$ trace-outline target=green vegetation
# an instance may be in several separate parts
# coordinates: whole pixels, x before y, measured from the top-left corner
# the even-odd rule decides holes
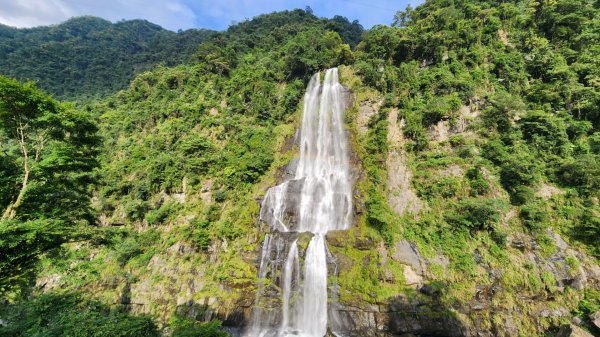
[[[144,20],[121,21],[114,24],[99,18],[86,16],[74,18],[55,26],[20,29],[0,25],[0,73],[21,80],[34,80],[43,89],[59,98],[85,101],[106,96],[126,87],[135,75],[152,69],[159,65],[172,67],[181,64],[189,64],[195,61],[204,61],[206,65],[218,68],[235,66],[235,59],[252,48],[268,49],[272,44],[286,43],[290,36],[309,27],[319,27],[313,36],[321,39],[325,31],[337,32],[346,43],[353,47],[357,44],[363,31],[362,26],[355,21],[350,23],[345,17],[336,16],[332,19],[320,19],[308,12],[297,10],[260,16],[233,26],[225,34],[204,29],[172,32]],[[298,54],[291,62],[308,62],[312,72],[319,63],[316,59],[327,60],[329,66],[335,65],[338,59],[330,54],[315,52],[328,50],[312,44],[303,45],[296,43],[297,47],[304,46],[316,49],[312,55],[304,55],[297,49]],[[207,60],[202,53],[210,53],[212,58]],[[208,40],[213,43],[202,45],[198,50],[198,45]],[[346,56],[351,52],[347,48]]]
[[[175,328],[173,332],[173,337],[228,337],[229,335],[221,329],[221,323],[216,320],[211,321],[207,323],[199,323],[199,322],[187,319],[182,320],[178,320],[173,324]]]
[[[461,115],[461,108],[482,113],[479,121],[471,125],[471,139],[462,139],[469,144],[450,144],[458,157],[458,166],[466,166],[466,185],[463,177],[441,175],[420,168],[414,184],[421,197],[438,204],[444,199],[464,199],[462,190],[471,189],[470,195],[485,196],[491,189],[481,169],[499,177],[500,184],[509,194],[512,205],[522,205],[521,216],[527,229],[536,230],[548,227],[550,220],[538,218],[548,213],[547,201],[535,199],[535,191],[549,182],[573,192],[568,197],[578,200],[579,209],[571,211],[581,215],[564,219],[566,227],[556,229],[576,239],[581,239],[576,233],[598,233],[593,214],[598,214],[598,155],[594,148],[600,123],[595,107],[600,102],[596,54],[600,47],[597,41],[598,12],[593,2],[564,0],[545,4],[529,1],[503,3],[464,1],[453,3],[442,1],[430,1],[414,9],[410,8],[397,14],[395,27],[377,26],[366,33],[355,54],[357,72],[367,84],[381,91],[392,108],[397,108],[406,124],[403,132],[409,139],[407,150],[412,151],[418,166],[422,167],[421,159],[443,156],[446,150],[435,146],[426,130],[439,123],[446,123],[451,128],[466,117]],[[480,227],[479,221],[463,219],[466,227]],[[590,252],[596,254],[596,248],[587,241]],[[452,207],[440,206],[440,210],[449,211]],[[581,221],[585,213],[593,218]],[[479,151],[467,150],[469,146]]]
[[[30,83],[22,85],[15,80],[0,77],[0,165],[3,183],[0,204],[2,215],[0,222],[0,254],[2,258],[0,262],[0,294],[4,295],[30,280],[30,274],[39,256],[47,251],[75,238],[74,233],[79,226],[96,222],[90,206],[89,188],[95,181],[91,170],[97,166],[96,158],[98,142],[97,129],[87,113],[81,112],[68,105],[61,104],[37,89]]]
[[[55,26],[20,29],[0,25],[0,73],[21,80],[36,80],[39,86],[57,97],[65,99],[87,99],[91,97],[101,97],[126,87],[136,74],[162,64],[172,66],[187,61],[196,50],[197,45],[215,33],[209,30],[191,30],[175,33],[143,20],[120,21],[114,24],[96,17],[77,17]]]
[[[142,317],[132,316],[125,313],[112,311],[104,305],[96,301],[89,301],[79,294],[57,293],[49,293],[37,297],[30,301],[17,305],[10,305],[0,312],[6,323],[0,326],[0,335],[10,337],[32,336],[49,337],[70,336],[77,337],[159,337],[160,333],[150,317]]]
[[[598,173],[597,134],[600,126],[596,107],[600,98],[597,82],[598,25],[599,21],[597,4],[592,1],[538,1],[495,2],[435,0],[398,12],[394,26],[377,26],[365,33],[354,54],[354,69],[360,80],[348,79],[360,102],[382,99],[384,108],[372,117],[366,134],[358,137],[355,145],[366,174],[359,184],[365,203],[366,213],[363,231],[375,229],[386,246],[405,238],[416,243],[420,252],[432,262],[444,256],[450,260],[447,266],[432,264],[431,271],[435,276],[443,303],[450,307],[468,304],[475,296],[475,290],[501,283],[491,301],[499,307],[510,309],[521,305],[511,292],[549,293],[548,306],[564,303],[572,309],[583,295],[557,290],[555,275],[523,261],[526,256],[508,244],[519,237],[532,237],[539,246],[537,254],[546,257],[559,252],[552,232],[559,233],[587,251],[598,260]],[[404,147],[406,161],[414,173],[412,188],[426,205],[418,214],[393,215],[387,202],[387,176],[396,174],[394,166],[385,171],[386,146]],[[398,144],[386,143],[386,111],[397,110],[405,138]],[[518,318],[519,334],[538,335],[551,326],[560,323],[541,320],[532,326],[531,319]],[[350,273],[341,276],[340,285],[353,296],[352,280],[359,277]],[[571,273],[578,270],[580,261],[567,255],[564,268]],[[378,91],[371,93],[361,88],[360,81]],[[379,304],[380,298],[365,298]],[[380,277],[375,271],[369,280]]]
[[[257,272],[254,261],[261,237],[257,222],[260,196],[279,179],[281,169],[298,153],[292,142],[306,82],[314,72],[340,64],[340,79],[353,91],[354,99],[346,117],[360,174],[356,186],[357,227],[340,235],[331,249],[343,271],[331,281],[340,286],[340,302],[353,305],[381,304],[399,297],[483,324],[490,331],[503,325],[506,313],[519,312],[511,317],[519,335],[536,336],[568,321],[568,317],[533,317],[539,306],[564,309],[583,316],[599,309],[600,296],[593,288],[579,289],[563,281],[600,258],[600,118],[599,5],[591,0],[521,1],[504,2],[432,0],[397,13],[394,26],[377,26],[364,33],[361,26],[342,17],[319,19],[308,9],[266,14],[233,26],[224,32],[191,31],[174,34],[142,21],[111,23],[92,18],[78,18],[59,26],[21,30],[0,26],[0,57],[0,71],[21,79],[37,79],[40,86],[61,97],[83,100],[79,109],[56,101],[31,84],[0,77],[0,287],[3,298],[1,318],[9,322],[0,332],[12,336],[82,335],[84,325],[97,336],[156,335],[159,330],[174,336],[225,336],[218,320],[203,324],[198,321],[228,318],[242,301],[252,301]],[[398,215],[390,203],[389,178],[398,172],[388,163],[394,150],[411,174],[410,187],[423,205],[417,212]],[[427,264],[424,279],[431,291],[420,294],[408,281],[406,266],[393,257],[399,240],[411,241]],[[42,46],[75,71],[66,75],[40,51]],[[482,299],[488,297],[491,309],[459,311]],[[87,64],[71,54],[74,46],[82,46]],[[362,122],[364,106],[374,106],[383,103]],[[123,48],[139,32],[135,51]],[[401,126],[401,137],[389,131],[394,122]],[[27,53],[32,63],[13,64]],[[558,234],[574,249],[564,250]],[[114,57],[128,60],[112,68]],[[79,66],[90,69],[78,78]],[[111,43],[106,34],[118,36]]]
[[[29,90],[20,96],[5,90],[6,114],[12,113],[18,98],[51,122],[62,122],[69,132],[54,128],[46,133],[79,151],[60,153],[65,159],[56,158],[49,143],[44,146],[34,142],[44,129],[31,133],[32,149],[48,150],[48,166],[36,166],[31,170],[53,169],[53,178],[61,183],[68,178],[79,180],[35,193],[36,198],[54,198],[59,193],[73,193],[72,197],[59,198],[54,208],[44,199],[35,204],[33,199],[13,206],[19,192],[13,181],[20,183],[24,176],[17,139],[13,139],[3,158],[2,169],[13,176],[4,176],[5,208],[23,210],[23,216],[2,222],[2,241],[7,253],[18,255],[3,270],[19,272],[19,281],[32,281],[31,274],[40,269],[39,278],[62,276],[48,286],[87,295],[87,289],[96,289],[94,298],[108,306],[90,313],[91,317],[119,311],[131,301],[144,302],[144,311],[169,323],[163,326],[176,336],[223,336],[219,322],[204,325],[194,322],[204,316],[199,313],[211,309],[204,303],[209,297],[223,307],[249,293],[246,288],[255,284],[256,265],[239,255],[255,251],[257,243],[248,243],[247,236],[256,234],[255,224],[259,209],[256,199],[271,184],[278,169],[289,161],[290,154],[280,151],[294,131],[296,116],[306,82],[314,72],[344,62],[352,62],[350,46],[341,37],[352,43],[362,31],[361,26],[338,16],[333,20],[320,19],[305,11],[298,10],[261,16],[232,27],[227,32],[216,33],[199,45],[189,42],[194,51],[187,63],[172,67],[160,66],[137,75],[126,89],[106,98],[82,105],[79,111],[50,99],[29,84],[22,87]],[[24,312],[32,302],[18,292],[43,300],[37,289],[24,283],[17,289],[13,276],[2,273],[3,290]],[[60,320],[68,321],[78,309],[71,300],[62,304]],[[56,85],[71,97],[84,93],[103,93],[92,87],[76,93],[69,86]],[[190,309],[176,300],[191,290]],[[155,300],[150,289],[163,289],[159,296],[170,296],[167,300]],[[31,192],[39,176],[31,174],[26,192]],[[126,317],[116,314],[105,317],[109,325]],[[86,18],[69,21],[67,25],[83,24],[96,19]],[[101,321],[97,335],[111,334]],[[117,88],[104,83],[96,83],[108,92]],[[38,95],[52,104],[48,107],[40,105]],[[51,213],[38,215],[46,202]],[[14,269],[17,257],[27,264]],[[12,136],[9,132],[14,125],[6,124],[6,139]],[[5,79],[7,84],[21,88],[17,81]],[[65,155],[71,155],[78,163],[70,163]],[[51,115],[59,112],[66,116],[58,119]],[[45,187],[49,188],[51,179],[44,179]],[[127,335],[135,335],[134,331],[124,330]],[[71,170],[79,173],[71,178]],[[186,280],[177,277],[186,273]]]

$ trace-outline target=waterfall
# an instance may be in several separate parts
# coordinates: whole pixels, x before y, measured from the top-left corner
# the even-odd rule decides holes
[[[268,225],[270,233],[266,235],[262,246],[259,275],[262,282],[257,293],[257,299],[251,323],[245,335],[249,337],[272,337],[293,336],[322,337],[326,334],[328,321],[327,268],[327,251],[325,235],[328,231],[346,229],[352,224],[352,191],[348,149],[343,120],[346,104],[343,87],[339,84],[337,67],[326,71],[324,82],[320,82],[320,73],[313,75],[306,89],[299,143],[300,154],[293,178],[269,189],[261,205],[260,218]],[[304,253],[298,246],[302,233],[309,233],[310,240]],[[280,306],[273,306],[272,293],[277,293]]]

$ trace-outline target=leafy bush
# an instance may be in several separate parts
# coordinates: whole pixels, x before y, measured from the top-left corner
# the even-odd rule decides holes
[[[544,203],[537,201],[539,202],[533,202],[523,205],[520,210],[519,216],[525,227],[532,231],[536,231],[539,232],[548,227],[549,221],[548,212]]]
[[[50,293],[35,297],[27,301],[0,307],[0,313],[7,324],[0,325],[0,335],[8,337],[21,337],[29,336],[52,337],[66,336],[81,337],[159,337],[160,334],[156,326],[149,317],[141,316],[135,316],[113,311],[99,302],[87,300],[77,293]]]
[[[493,230],[498,223],[503,210],[506,208],[506,204],[502,200],[496,199],[469,199],[460,202],[455,212],[446,216],[446,221],[456,228],[467,228],[473,230]]]
[[[388,246],[393,244],[393,236],[394,230],[392,227],[394,224],[394,217],[392,212],[389,207],[387,200],[382,193],[374,187],[370,190],[369,198],[365,203],[367,214],[367,224],[378,230],[381,234]]]
[[[489,183],[483,175],[480,166],[474,166],[467,171],[465,175],[468,180],[469,184],[471,188],[471,196],[482,195],[486,194],[489,189]]]
[[[131,200],[127,200],[123,207],[125,214],[128,218],[134,221],[139,221],[143,219],[147,211],[148,207],[147,203],[141,200],[129,199]]]
[[[570,150],[570,145],[563,120],[541,110],[530,111],[519,121],[523,134],[523,138],[540,151],[561,156],[567,155]]]
[[[170,202],[163,203],[158,209],[152,210],[146,213],[145,218],[149,225],[155,225],[163,223],[167,218],[171,214],[175,214],[178,208],[178,204],[172,201],[168,201]]]
[[[592,194],[597,194],[600,189],[600,157],[588,154],[585,154],[573,159],[564,161],[557,169],[556,175],[562,184],[577,187],[579,191],[580,191],[587,195]]]
[[[205,323],[195,321],[187,320],[178,320],[173,330],[173,337],[229,337],[229,334],[222,330],[220,321],[215,320]]]

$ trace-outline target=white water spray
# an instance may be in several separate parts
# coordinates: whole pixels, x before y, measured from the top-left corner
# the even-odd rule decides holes
[[[339,84],[337,67],[326,71],[324,82],[320,84],[320,73],[315,74],[311,79],[306,90],[299,147],[300,155],[294,178],[268,190],[261,206],[260,218],[267,223],[272,233],[266,235],[262,250],[259,278],[272,278],[279,281],[281,292],[281,312],[268,311],[259,303],[267,302],[264,295],[265,289],[259,289],[253,320],[246,334],[249,337],[273,337],[290,336],[323,337],[327,330],[327,253],[325,235],[328,231],[346,229],[351,225],[352,209],[352,188],[346,136],[344,130],[343,116],[346,104],[343,87]],[[298,247],[298,233],[313,233],[304,256],[303,269],[299,268],[302,260]]]

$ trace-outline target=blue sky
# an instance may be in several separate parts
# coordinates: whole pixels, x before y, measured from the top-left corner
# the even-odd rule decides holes
[[[17,27],[30,27],[60,23],[73,16],[90,15],[98,16],[113,21],[142,18],[172,30],[195,28],[225,29],[232,23],[248,19],[260,14],[289,9],[311,7],[316,15],[326,17],[341,15],[351,20],[358,19],[366,29],[376,24],[390,24],[396,11],[405,8],[407,4],[418,5],[423,0],[340,0],[324,1],[302,0],[140,0],[0,0],[0,23]]]

